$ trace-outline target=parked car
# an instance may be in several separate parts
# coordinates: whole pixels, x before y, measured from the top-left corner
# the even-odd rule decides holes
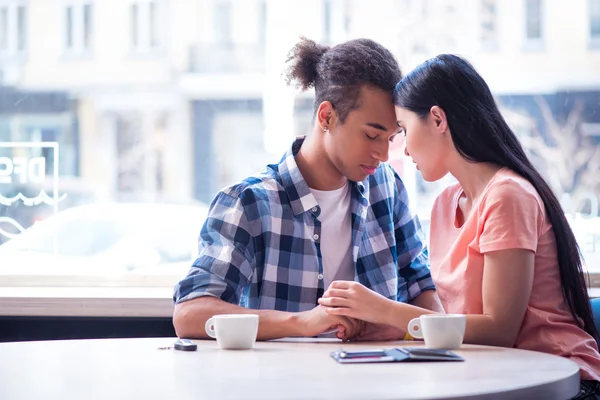
[[[99,203],[69,208],[39,222],[0,246],[0,272],[5,273],[33,273],[37,271],[48,274],[124,271],[163,271],[185,273],[197,254],[197,241],[201,227],[207,215],[208,207],[202,203],[186,204],[134,203]]]
[[[54,214],[54,182],[50,180],[41,183],[32,183],[22,184],[18,183],[6,184],[0,184],[0,195],[4,198],[0,202],[0,244],[17,235],[34,224]],[[76,206],[95,203],[96,202],[107,201],[111,199],[107,191],[100,186],[78,177],[61,177],[57,183],[57,210],[61,211]],[[19,195],[24,196],[9,205],[3,204],[8,200],[12,199]]]

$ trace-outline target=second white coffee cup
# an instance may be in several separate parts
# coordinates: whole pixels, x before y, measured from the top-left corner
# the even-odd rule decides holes
[[[411,320],[408,325],[408,331],[414,338],[424,339],[426,346],[430,348],[444,349],[449,350],[459,348],[463,341],[466,324],[466,316],[459,314],[426,314]]]
[[[211,337],[216,339],[220,348],[233,350],[250,349],[253,347],[257,337],[259,320],[259,315],[255,314],[224,314],[213,316],[206,321],[205,328],[206,333]]]

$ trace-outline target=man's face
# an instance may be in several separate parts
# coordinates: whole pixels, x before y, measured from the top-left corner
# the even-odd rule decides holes
[[[348,114],[343,124],[339,121],[331,126],[325,137],[325,149],[331,162],[343,176],[353,181],[362,181],[375,172],[380,163],[388,160],[389,146],[396,136],[399,130],[396,121],[396,117],[392,100],[392,94],[377,88],[362,86],[358,102],[359,107]]]

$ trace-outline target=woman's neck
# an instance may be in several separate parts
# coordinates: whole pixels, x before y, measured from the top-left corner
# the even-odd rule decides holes
[[[450,169],[450,173],[457,179],[463,190],[466,197],[467,202],[471,203],[480,196],[494,176],[502,167],[489,163],[475,163],[462,159],[454,165],[454,167]]]

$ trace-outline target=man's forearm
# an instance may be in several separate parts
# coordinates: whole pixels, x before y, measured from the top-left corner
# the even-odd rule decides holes
[[[209,338],[205,330],[205,324],[208,319],[215,315],[222,314],[259,314],[259,327],[257,339],[262,340],[274,339],[292,336],[303,336],[303,331],[296,313],[285,312],[270,310],[257,310],[249,309],[228,303],[220,299],[209,296],[204,296],[177,304],[174,311],[173,322],[177,336],[183,338]]]

